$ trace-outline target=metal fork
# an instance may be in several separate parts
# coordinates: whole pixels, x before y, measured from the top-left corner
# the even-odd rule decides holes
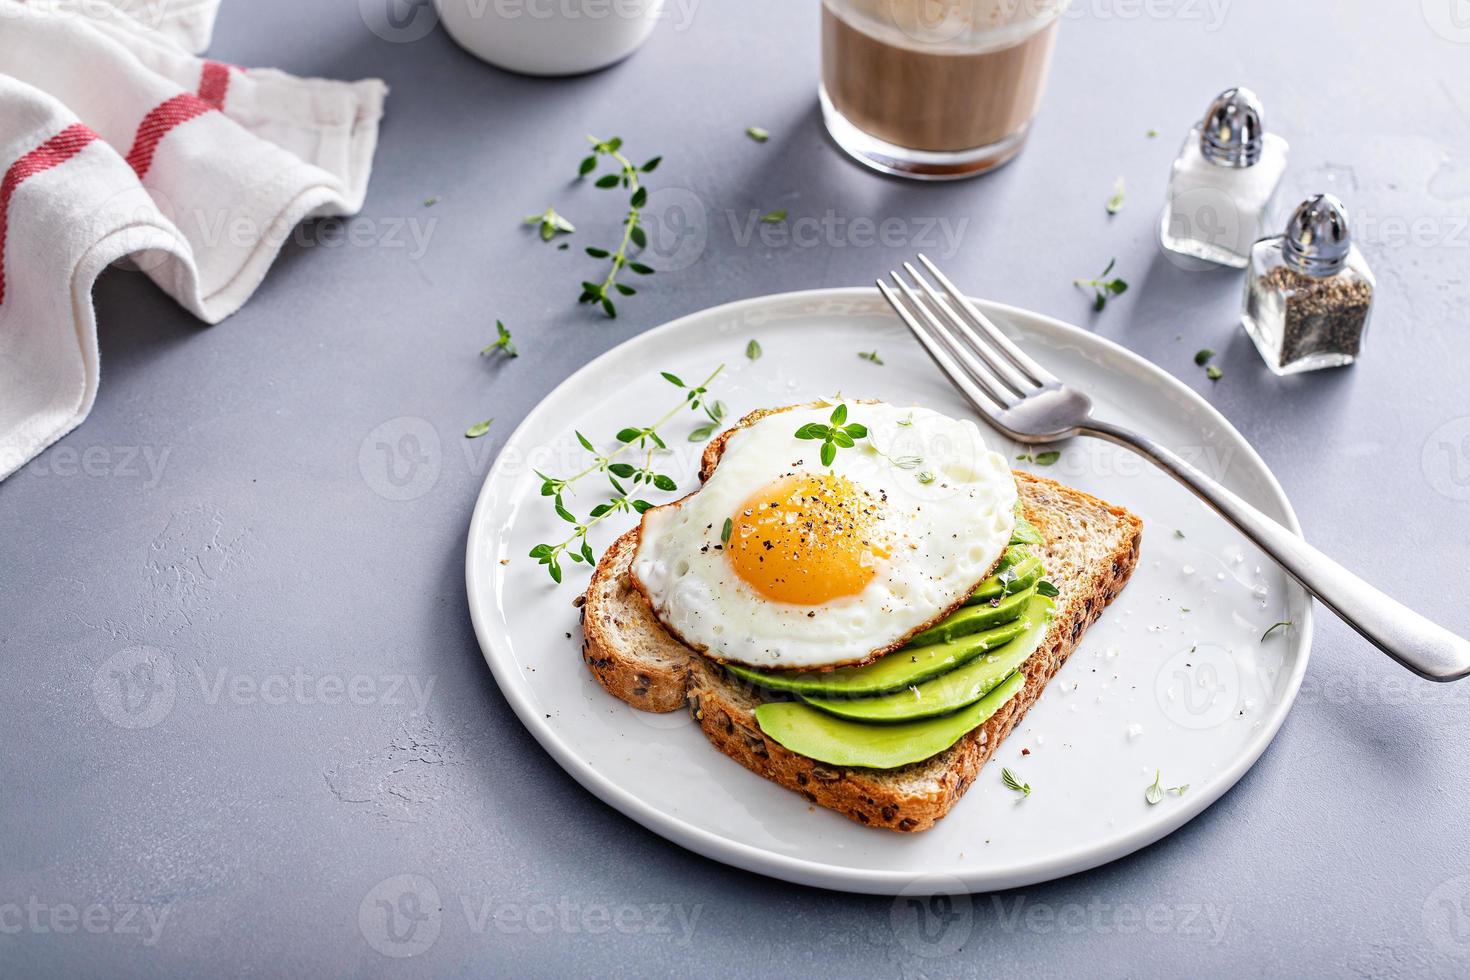
[[[1093,417],[1091,400],[1084,392],[1064,384],[1010,340],[922,253],[918,258],[942,289],[942,296],[911,263],[903,263],[914,285],[895,272],[890,273],[898,291],[880,279],[877,286],[934,361],[979,413],[1003,434],[1020,443],[1052,443],[1079,435],[1096,436],[1138,452],[1180,481],[1270,556],[1299,583],[1367,639],[1405,667],[1431,681],[1455,681],[1470,674],[1470,643],[1374,588],[1166,448],[1144,436]]]

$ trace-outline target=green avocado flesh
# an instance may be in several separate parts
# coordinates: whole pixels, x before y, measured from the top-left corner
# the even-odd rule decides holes
[[[992,575],[997,576],[1005,570],[1019,563],[1031,555],[1024,544],[1016,543],[1013,537],[1011,544],[1003,552],[1001,558],[992,571]]]
[[[1044,545],[1045,541],[1039,530],[1031,523],[1021,516],[1018,508],[1017,517],[1010,544]]]
[[[1004,595],[1012,594],[1032,587],[1045,573],[1040,561],[1028,553],[1022,552],[1025,556],[1012,565],[1006,567],[1003,562],[999,570],[984,581],[966,601],[966,605],[986,602]]]
[[[1025,622],[1017,618],[1012,622],[947,642],[893,652],[865,666],[841,668],[825,672],[771,672],[727,664],[726,669],[735,676],[771,690],[801,695],[850,697],[883,694],[904,689],[937,676],[1011,641],[1025,629]],[[1022,610],[1017,609],[1015,614],[1018,618]]]
[[[805,697],[806,703],[830,714],[857,721],[888,722],[933,718],[967,706],[986,696],[1019,668],[1036,650],[1045,636],[1054,607],[1052,599],[1034,595],[1029,598],[1023,615],[1024,631],[1008,643],[944,674],[904,690],[881,696],[852,699]]]
[[[968,635],[1014,621],[1024,614],[1027,602],[1037,593],[1034,585],[1024,591],[979,604],[964,606],[932,628],[915,635],[907,644],[907,648],[917,648],[939,643],[947,643]]]
[[[915,636],[907,646],[866,665],[823,672],[770,672],[726,663],[729,674],[769,690],[799,699],[764,702],[755,711],[758,725],[767,736],[791,751],[824,763],[887,770],[923,760],[943,751],[986,720],[1025,686],[1019,668],[1042,643],[1055,607],[1051,599],[1037,593],[1037,584],[1046,574],[1041,562],[1026,547],[1045,544],[1037,528],[1020,517],[1018,504],[1015,532],[993,573],[960,608],[933,627]]]
[[[768,736],[791,751],[827,764],[882,769],[889,769],[921,761],[948,748],[973,729],[987,720],[1025,685],[1025,677],[1016,672],[979,701],[942,717],[880,725],[838,718],[800,702],[771,702],[758,706],[755,713],[760,728]]]

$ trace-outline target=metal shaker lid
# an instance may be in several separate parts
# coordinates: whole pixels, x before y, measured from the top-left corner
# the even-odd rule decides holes
[[[1347,211],[1341,201],[1331,194],[1321,193],[1307,199],[1298,206],[1288,223],[1284,236],[1283,256],[1288,265],[1299,272],[1316,277],[1331,276],[1343,267],[1352,249],[1352,241]]]
[[[1264,110],[1257,96],[1248,88],[1236,87],[1224,91],[1211,103],[1201,123],[1200,150],[1205,159],[1214,164],[1225,167],[1244,168],[1256,165],[1262,154],[1265,130],[1263,120]]]

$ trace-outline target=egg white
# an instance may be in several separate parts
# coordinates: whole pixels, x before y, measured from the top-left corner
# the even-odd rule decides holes
[[[684,642],[718,659],[764,668],[810,669],[863,662],[890,648],[960,602],[986,575],[1009,541],[1015,524],[1016,483],[1004,457],[989,449],[977,425],[922,408],[904,408],[882,403],[848,403],[848,421],[865,424],[869,436],[838,452],[831,469],[881,502],[888,557],[878,560],[874,577],[860,593],[816,605],[777,602],[759,593],[737,575],[721,544],[723,527],[755,492],[791,472],[825,473],[819,458],[820,442],[795,439],[794,432],[808,422],[827,424],[834,404],[777,412],[733,433],[712,476],[694,495],[645,512],[631,573],[661,622]]]

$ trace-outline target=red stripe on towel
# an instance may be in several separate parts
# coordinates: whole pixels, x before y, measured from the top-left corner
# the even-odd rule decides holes
[[[222,109],[230,81],[230,65],[214,61],[204,61],[198,93],[200,99],[216,109]]]
[[[125,159],[140,179],[144,178],[151,166],[156,149],[161,140],[179,125],[216,109],[193,93],[181,93],[158,106],[147,114],[138,129],[133,146]]]
[[[4,269],[5,245],[10,201],[19,185],[28,178],[52,168],[71,159],[98,136],[82,123],[74,123],[15,161],[0,182],[0,303],[4,302],[6,291]]]

